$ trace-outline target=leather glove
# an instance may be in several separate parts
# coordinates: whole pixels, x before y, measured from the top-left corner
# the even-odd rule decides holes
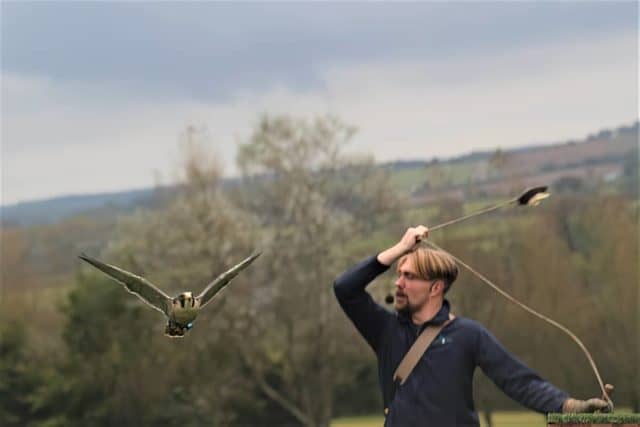
[[[563,413],[592,413],[598,411],[606,412],[610,412],[611,410],[609,403],[607,401],[597,398],[593,398],[586,400],[580,400],[569,398],[564,403],[562,409]]]
[[[612,405],[609,401],[605,400],[603,395],[603,398],[593,398],[586,400],[581,400],[570,398],[563,403],[562,412],[565,413],[582,413],[605,412],[611,412],[613,409]],[[608,384],[605,387],[606,392],[610,397],[614,387]]]

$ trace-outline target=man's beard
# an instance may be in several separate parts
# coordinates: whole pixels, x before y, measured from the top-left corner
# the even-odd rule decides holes
[[[410,305],[408,303],[403,306],[404,307],[398,308],[396,309],[399,314],[404,315],[408,317],[411,317],[415,311],[415,309],[412,309]]]
[[[396,311],[400,314],[405,315],[410,317],[421,309],[425,305],[426,305],[429,299],[424,300],[422,304],[419,305],[410,303],[408,297],[404,295],[405,304],[399,308],[396,304]],[[397,296],[395,301],[398,301]]]
[[[396,305],[396,311],[400,314],[405,315],[411,317],[417,310],[418,312],[418,307],[416,307],[409,303],[408,297],[404,296],[405,303],[401,306]],[[398,301],[398,299],[395,300]]]

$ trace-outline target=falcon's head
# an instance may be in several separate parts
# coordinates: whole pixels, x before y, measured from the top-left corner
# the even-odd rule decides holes
[[[192,294],[192,292],[183,292],[175,298],[173,300],[173,304],[174,306],[178,306],[181,308],[191,308],[195,306],[195,299]]]

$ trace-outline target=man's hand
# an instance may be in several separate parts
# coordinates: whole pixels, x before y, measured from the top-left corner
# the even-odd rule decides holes
[[[562,413],[592,413],[597,411],[606,412],[611,412],[611,408],[609,403],[603,399],[597,398],[593,398],[586,400],[580,400],[569,398],[564,403],[562,409]]]
[[[421,240],[427,238],[429,229],[426,226],[420,225],[418,226],[409,228],[399,242],[392,247],[382,252],[378,256],[378,261],[385,265],[391,265],[402,256],[416,248]]]
[[[607,396],[602,396],[602,398],[594,398],[584,401],[570,398],[565,401],[562,408],[562,413],[590,413],[598,411],[605,412],[613,412],[613,405],[611,401],[611,396],[615,387],[610,384],[605,384],[604,388]]]
[[[398,245],[404,249],[404,253],[407,253],[413,250],[418,246],[420,241],[427,238],[429,230],[426,226],[421,225],[407,229]]]

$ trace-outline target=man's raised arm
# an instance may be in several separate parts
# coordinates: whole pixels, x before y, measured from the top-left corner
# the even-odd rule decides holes
[[[379,346],[381,334],[387,322],[393,315],[378,304],[373,299],[365,289],[368,284],[390,267],[380,263],[376,256],[371,256],[345,272],[338,277],[334,283],[334,291],[340,305],[360,333],[376,353]]]
[[[417,227],[408,229],[404,236],[398,243],[375,256],[371,256],[345,272],[338,277],[334,284],[334,292],[342,308],[361,334],[376,353],[379,346],[381,334],[386,324],[394,315],[376,303],[364,288],[379,275],[383,273],[400,257],[414,248],[422,238],[426,237],[428,229],[422,225]]]

